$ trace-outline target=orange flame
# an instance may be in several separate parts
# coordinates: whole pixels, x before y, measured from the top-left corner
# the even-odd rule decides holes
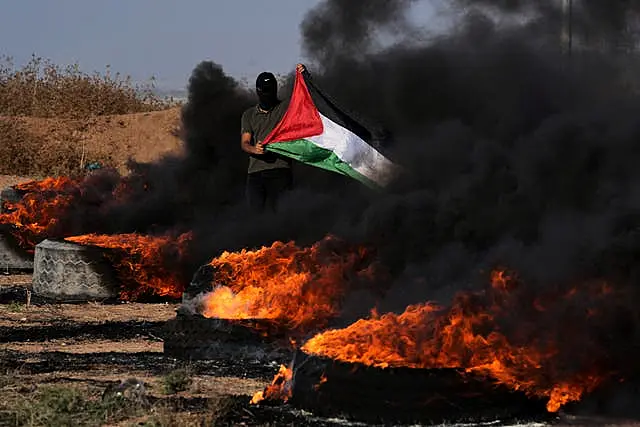
[[[503,271],[495,271],[492,277],[492,287],[484,293],[464,293],[456,296],[451,306],[447,310],[428,303],[410,306],[401,314],[390,313],[359,320],[345,329],[324,331],[305,343],[301,350],[309,353],[343,361],[379,367],[448,368],[463,369],[467,372],[488,377],[515,390],[520,390],[530,395],[548,399],[547,409],[552,413],[568,402],[579,400],[584,393],[591,391],[605,379],[605,375],[598,375],[595,368],[591,371],[572,373],[563,373],[558,356],[559,351],[552,344],[540,339],[517,344],[511,343],[501,331],[500,322],[501,315],[512,314],[514,309],[510,291],[516,287],[515,280]],[[598,290],[600,296],[610,294],[612,288],[605,286]],[[541,301],[531,301],[532,313],[541,313],[535,307]],[[572,295],[580,294],[582,290],[577,289]],[[545,331],[536,331],[539,335],[544,336]]]
[[[34,181],[21,184],[14,187],[17,191],[25,193],[21,200],[17,202],[3,201],[3,207],[6,213],[0,213],[0,224],[12,225],[11,231],[18,241],[21,247],[33,253],[35,245],[49,236],[59,223],[59,219],[69,207],[74,199],[73,194],[81,191],[80,181],[67,177],[59,177],[57,178],[47,178],[41,181]]]
[[[74,229],[75,221],[71,220],[70,214],[80,206],[88,207],[99,212],[114,203],[120,203],[140,192],[140,186],[147,190],[147,184],[140,181],[141,176],[134,174],[124,177],[107,171],[102,175],[88,175],[76,178],[66,177],[49,177],[39,181],[33,181],[17,185],[13,187],[21,196],[21,200],[15,202],[3,201],[3,213],[0,213],[0,224],[10,226],[10,231],[20,246],[28,252],[33,253],[35,245],[48,238],[63,238],[86,232]]]
[[[245,250],[235,253],[226,252],[210,262],[216,272],[214,290],[205,296],[202,310],[204,316],[229,319],[271,319],[291,330],[302,332],[325,327],[331,319],[339,314],[342,300],[347,291],[356,287],[359,281],[365,281],[373,276],[373,265],[366,263],[367,253],[364,249],[336,249],[341,243],[333,237],[328,237],[308,248],[298,248],[293,242],[285,243],[278,242],[254,251]]]
[[[317,390],[319,390],[322,386],[324,384],[328,381],[328,378],[327,378],[325,373],[324,372],[321,376],[319,381],[318,384],[314,385],[314,389]]]
[[[103,235],[92,234],[67,238],[64,240],[84,245],[90,245],[115,250],[115,254],[107,252],[106,255],[111,258],[118,277],[122,281],[123,289],[120,293],[121,300],[136,300],[143,296],[158,296],[174,298],[180,298],[184,289],[184,282],[180,277],[176,268],[171,268],[166,260],[170,255],[174,266],[185,257],[186,245],[191,238],[191,233],[185,233],[175,239],[169,236],[146,236],[137,234]]]
[[[267,386],[265,390],[255,393],[251,399],[250,404],[257,404],[263,401],[281,401],[286,402],[292,397],[291,385],[292,375],[293,373],[291,368],[281,365],[278,372],[269,386]]]

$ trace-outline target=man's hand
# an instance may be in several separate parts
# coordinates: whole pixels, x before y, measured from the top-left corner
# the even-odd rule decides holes
[[[260,141],[255,145],[254,150],[254,154],[260,155],[265,153],[265,144],[261,141]]]
[[[304,64],[298,63],[296,66],[296,68],[297,72],[304,73],[306,70],[306,68]]]

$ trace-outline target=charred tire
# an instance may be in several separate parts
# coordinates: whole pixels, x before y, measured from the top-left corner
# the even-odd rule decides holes
[[[182,300],[184,305],[189,303],[200,295],[213,291],[213,286],[212,284],[214,280],[215,271],[213,266],[207,264],[202,266],[197,270],[188,286],[183,293],[183,297]]]
[[[455,369],[376,368],[354,363],[346,363],[311,355],[298,350],[295,355],[292,367],[293,372],[291,404],[324,417],[344,417],[352,420],[373,423],[403,423],[438,424],[450,422],[478,422],[500,419],[538,419],[548,417],[544,401],[530,399],[524,395],[496,386],[487,380],[467,376]]]
[[[262,362],[266,363],[276,361],[283,363],[291,360],[293,354],[288,341],[268,332],[259,325],[259,320],[237,321],[233,320],[206,318],[199,314],[192,313],[181,307],[174,319],[167,322],[164,331],[164,352],[167,356],[183,360],[210,360],[231,359]]]
[[[111,266],[104,257],[102,250],[97,248],[87,247],[64,241],[45,240],[36,246],[34,259],[33,292],[39,295],[53,300],[66,301],[111,300],[116,298],[118,294],[118,289]]]
[[[15,203],[21,200],[22,196],[21,194],[17,192],[14,188],[11,187],[3,189],[0,193],[0,213],[5,213],[5,207],[4,209],[5,202]]]
[[[31,272],[33,269],[33,257],[17,245],[12,237],[0,234],[0,273],[8,273],[20,271],[23,272]]]

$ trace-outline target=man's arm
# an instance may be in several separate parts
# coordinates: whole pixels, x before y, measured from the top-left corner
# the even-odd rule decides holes
[[[253,131],[249,118],[248,113],[244,112],[241,118],[241,139],[240,144],[242,150],[249,154],[259,155],[264,153],[264,147],[259,141],[255,146],[251,144]]]
[[[256,146],[251,145],[252,134],[248,132],[243,132],[241,136],[241,149],[249,154],[259,155],[264,153],[264,146],[261,141],[257,143]]]

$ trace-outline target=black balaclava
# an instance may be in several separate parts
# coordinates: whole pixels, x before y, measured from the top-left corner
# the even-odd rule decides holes
[[[277,92],[277,81],[274,75],[269,72],[263,72],[257,77],[256,84],[256,90],[259,100],[259,107],[264,110],[270,110],[278,103]]]

